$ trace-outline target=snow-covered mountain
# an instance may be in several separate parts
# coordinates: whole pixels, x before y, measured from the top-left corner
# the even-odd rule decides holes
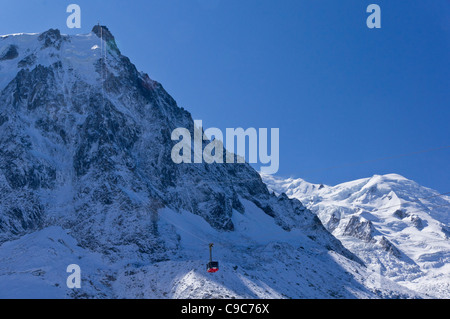
[[[309,209],[317,214],[326,228],[336,236],[349,250],[362,259],[369,268],[378,269],[385,276],[413,290],[438,298],[450,298],[450,197],[420,185],[397,174],[390,174],[362,179],[333,186],[329,186],[309,183],[301,179],[283,179],[278,177],[263,175],[263,179],[271,190],[278,194],[285,193],[288,197],[299,199]]]
[[[176,103],[160,84],[141,72],[120,51],[113,36],[106,27],[95,26],[90,34],[69,36],[52,29],[38,34],[17,34],[0,36],[0,297],[109,298],[235,298],[344,298],[415,297],[419,295],[381,276],[367,267],[323,226],[319,218],[297,200],[271,194],[257,172],[247,164],[174,164],[171,158],[171,131],[182,126],[193,132],[194,124],[190,114]],[[79,264],[82,275],[82,289],[69,290],[66,286],[66,267],[71,264]],[[214,257],[220,262],[221,271],[209,275],[204,269],[209,256],[208,245],[211,241],[215,243]]]

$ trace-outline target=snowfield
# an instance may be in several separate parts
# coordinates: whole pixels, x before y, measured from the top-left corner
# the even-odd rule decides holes
[[[385,276],[410,289],[435,298],[450,298],[450,235],[448,231],[450,224],[450,197],[420,185],[397,174],[388,174],[349,182],[334,186],[329,186],[309,183],[301,179],[285,179],[266,175],[262,178],[272,190],[279,194],[284,193],[290,197],[299,199],[308,208],[317,214],[325,226],[351,251],[361,258],[369,268],[378,269]]]
[[[135,259],[125,259],[113,264],[101,255],[84,249],[62,228],[53,226],[4,244],[0,248],[0,298],[148,298],[152,299],[169,298],[267,298],[271,299],[288,298],[418,298],[422,296],[400,286],[371,270],[332,251],[327,251],[313,241],[297,233],[287,233],[267,219],[259,223],[263,228],[255,227],[254,220],[265,216],[258,208],[244,217],[240,216],[240,226],[247,232],[229,233],[217,232],[199,217],[187,212],[180,214],[167,210],[161,212],[161,222],[179,233],[181,240],[180,252],[169,260],[147,264]],[[71,290],[66,287],[66,266],[75,263],[81,267],[83,288]],[[214,256],[220,263],[220,272],[213,274],[207,273],[205,268],[208,257],[208,239],[215,242]],[[264,240],[264,225],[271,229],[271,235]]]

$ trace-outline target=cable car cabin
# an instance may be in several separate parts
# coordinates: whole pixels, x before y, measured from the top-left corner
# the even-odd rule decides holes
[[[210,261],[207,265],[207,272],[210,273],[214,273],[218,271],[219,269],[219,263],[216,261]]]
[[[219,263],[216,261],[212,261],[212,251],[213,243],[211,243],[210,245],[209,243],[210,255],[210,260],[207,265],[207,272],[210,273],[214,273],[218,271],[219,269]]]

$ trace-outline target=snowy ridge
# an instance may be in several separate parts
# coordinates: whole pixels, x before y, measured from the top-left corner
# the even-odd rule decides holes
[[[347,248],[358,256],[371,268],[380,269],[382,274],[409,288],[428,295],[440,298],[449,298],[450,286],[450,244],[448,231],[450,224],[450,197],[420,185],[397,174],[390,174],[382,176],[378,175],[334,186],[312,184],[300,179],[284,179],[271,176],[262,176],[269,188],[277,193],[285,193],[290,197],[299,199],[310,209],[318,215],[322,222]]]

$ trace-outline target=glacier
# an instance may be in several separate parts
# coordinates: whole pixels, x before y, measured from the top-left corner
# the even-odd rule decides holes
[[[278,194],[285,194],[289,197],[299,199],[309,209],[317,214],[326,228],[342,242],[344,246],[361,258],[367,266],[400,284],[413,290],[432,297],[448,299],[450,295],[450,237],[448,231],[450,224],[449,212],[450,206],[450,196],[422,186],[398,174],[386,174],[365,178],[332,186],[310,183],[300,179],[263,175],[263,179],[271,190]]]

